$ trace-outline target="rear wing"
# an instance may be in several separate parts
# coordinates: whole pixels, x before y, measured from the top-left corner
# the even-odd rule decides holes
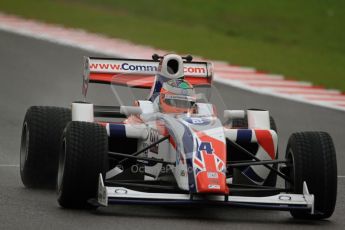
[[[86,95],[88,83],[95,83],[112,84],[127,85],[131,87],[144,88],[151,88],[154,83],[154,77],[158,70],[159,61],[147,59],[134,59],[112,58],[84,57],[83,95]],[[211,62],[190,62],[184,61],[184,69],[185,79],[195,86],[198,85],[210,85],[212,81],[213,70]]]

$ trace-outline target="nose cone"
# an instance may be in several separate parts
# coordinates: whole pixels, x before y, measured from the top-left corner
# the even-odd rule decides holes
[[[184,66],[183,61],[181,56],[174,54],[168,54],[164,56],[161,61],[158,68],[158,74],[159,74],[167,78],[172,79],[182,78],[184,75]]]
[[[196,181],[197,189],[198,193],[208,193],[227,194],[229,190],[226,184],[226,176],[223,168],[225,165],[224,159],[219,159],[216,154],[212,153],[212,154],[202,152],[197,154],[198,156],[194,158],[194,166],[196,169]]]
[[[219,138],[220,133],[221,135],[221,130],[214,132],[215,129],[211,129],[205,132],[196,132],[198,139],[197,150],[193,157],[193,164],[195,171],[195,175],[197,191],[199,193],[209,193],[224,194],[228,194],[229,190],[226,184],[226,150],[225,141],[223,137]]]

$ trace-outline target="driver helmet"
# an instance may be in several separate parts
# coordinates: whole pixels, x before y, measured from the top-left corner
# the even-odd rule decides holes
[[[160,91],[159,100],[159,106],[161,111],[167,113],[186,113],[191,111],[196,101],[195,91],[192,85],[186,81],[181,79],[174,79],[163,83],[163,85]]]

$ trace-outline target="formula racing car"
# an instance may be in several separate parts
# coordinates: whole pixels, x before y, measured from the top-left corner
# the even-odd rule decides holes
[[[173,54],[162,56],[155,54],[150,60],[134,59],[85,57],[82,92],[84,100],[73,102],[70,109],[46,106],[34,106],[28,109],[23,124],[20,157],[20,174],[25,187],[52,187],[56,185],[59,205],[65,208],[89,208],[119,204],[204,205],[224,205],[251,208],[290,211],[293,217],[307,219],[321,219],[330,217],[335,209],[337,186],[337,166],[335,149],[330,135],[324,132],[300,132],[292,134],[288,141],[285,157],[278,158],[278,137],[276,124],[269,111],[258,109],[228,110],[216,89],[212,84],[213,72],[212,62],[193,61],[192,56],[183,57]],[[109,84],[115,96],[113,105],[94,105],[86,100],[89,83]]]

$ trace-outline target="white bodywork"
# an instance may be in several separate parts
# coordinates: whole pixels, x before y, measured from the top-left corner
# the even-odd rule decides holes
[[[247,110],[248,124],[248,128],[253,129],[270,129],[270,122],[269,113],[268,111],[260,110]]]
[[[75,102],[74,104],[73,102],[71,106],[72,110],[72,121],[78,121],[93,122],[94,120],[94,115],[93,104],[87,103],[81,103]]]

